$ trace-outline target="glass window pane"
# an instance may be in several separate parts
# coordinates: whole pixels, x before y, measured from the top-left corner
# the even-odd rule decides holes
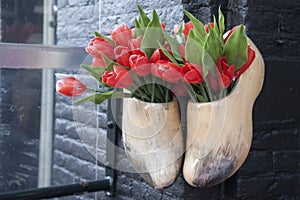
[[[0,160],[1,164],[0,177],[0,192],[9,191],[28,188],[37,187],[38,165],[39,132],[40,114],[40,98],[35,98],[40,96],[41,92],[39,83],[41,82],[41,70],[29,69],[1,69],[1,79],[4,80],[1,84],[0,121],[1,132],[0,141]]]
[[[1,0],[1,42],[25,43],[42,43],[43,25],[43,0]]]
[[[1,68],[0,71],[0,154],[0,192],[11,191],[32,188],[36,188],[38,180],[38,170],[40,127],[41,95],[41,85],[42,69],[9,69]],[[1,42],[10,43],[20,43],[43,44],[43,0],[0,0],[1,4],[0,10],[1,16]]]

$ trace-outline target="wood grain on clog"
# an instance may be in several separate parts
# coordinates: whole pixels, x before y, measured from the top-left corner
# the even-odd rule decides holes
[[[189,102],[187,110],[187,141],[183,172],[185,180],[191,185],[197,187],[207,187],[215,185],[222,182],[234,174],[240,167],[248,155],[252,140],[252,113],[254,102],[262,88],[264,77],[264,62],[262,56],[254,44],[249,40],[250,45],[256,51],[256,57],[251,65],[240,77],[232,91],[228,96],[220,100],[206,103],[197,103]]]
[[[181,127],[179,105],[175,98],[171,103],[149,103],[137,100],[138,99],[124,99],[123,110],[122,134],[125,151],[131,163],[137,172],[150,184],[157,189],[161,189],[170,185],[174,182],[178,174],[182,164],[182,157],[184,149],[183,144],[183,137]]]

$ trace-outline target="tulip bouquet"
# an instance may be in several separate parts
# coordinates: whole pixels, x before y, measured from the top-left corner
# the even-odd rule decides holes
[[[165,25],[160,20],[157,13],[153,10],[151,20],[145,13],[138,5],[139,16],[134,20],[134,29],[124,24],[117,26],[108,37],[97,32],[95,37],[90,41],[86,50],[93,58],[93,63],[89,65],[80,65],[85,69],[101,84],[100,89],[90,89],[96,92],[92,95],[80,99],[76,102],[91,101],[97,105],[110,98],[136,98],[143,101],[161,103],[171,101],[174,96],[188,95],[195,102],[206,102],[216,100],[224,97],[230,92],[239,76],[249,67],[255,57],[255,51],[249,46],[243,25],[236,26],[225,34],[224,17],[219,7],[218,20],[214,17],[213,22],[205,25],[186,10],[183,11],[191,21],[174,26],[174,33],[169,33],[165,29]],[[65,77],[57,82],[56,88],[59,93],[68,96],[81,96],[87,88],[83,83],[73,77]]]

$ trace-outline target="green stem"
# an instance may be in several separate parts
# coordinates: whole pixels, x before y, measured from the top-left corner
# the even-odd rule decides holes
[[[203,96],[204,97],[206,102],[208,102],[209,101],[206,90],[205,89],[202,83],[200,84],[199,85],[200,91]]]
[[[156,79],[157,80],[154,76],[153,78],[153,84],[156,90],[155,95],[157,101],[155,102],[163,102],[164,100],[165,93],[164,90],[160,84],[161,83],[156,83]]]
[[[151,94],[152,90],[152,84],[149,83],[151,83],[150,79],[150,75],[149,75],[145,77],[143,77],[146,88],[149,94]]]
[[[139,95],[143,101],[150,102],[151,101],[149,97],[146,95],[144,91],[143,92],[141,88],[138,88],[137,91]]]
[[[210,88],[208,87],[206,83],[202,83],[206,85],[203,86],[206,92],[207,95],[208,93],[207,97],[208,101],[213,101],[214,100],[213,95],[211,92]]]
[[[149,92],[146,86],[144,85],[139,88],[146,94],[144,95],[146,95],[150,97],[151,97],[151,89]]]
[[[164,89],[162,88],[160,84],[156,84],[158,88],[161,95],[162,96],[164,96],[165,92],[164,94]]]
[[[102,93],[108,92],[111,90],[101,90],[88,87],[86,87],[86,90],[93,91],[93,92]]]
[[[220,99],[226,96],[226,93],[227,89],[223,88],[225,89],[221,88],[220,91],[219,95],[219,99]]]
[[[160,103],[164,102],[164,93],[161,91],[160,86],[161,85],[155,84],[155,89],[154,94],[155,92],[155,98],[154,102],[162,102]]]
[[[155,82],[153,81],[154,82],[150,85],[152,85],[152,89],[151,100],[152,104],[154,102],[155,94]],[[154,78],[153,78],[154,80],[156,79]]]
[[[165,103],[169,102],[170,101],[169,96],[169,91],[172,83],[166,82],[166,86],[165,97]]]
[[[128,89],[131,91],[132,95],[132,96],[139,97],[139,99],[143,100],[144,101],[150,101],[150,100],[142,89],[143,88],[139,87],[140,86],[135,83],[137,82],[133,82],[132,84],[132,88],[131,89],[127,88]]]
[[[165,99],[165,103],[169,102],[169,89],[167,89],[166,92]]]

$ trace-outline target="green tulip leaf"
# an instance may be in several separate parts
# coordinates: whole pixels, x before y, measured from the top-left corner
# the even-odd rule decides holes
[[[147,27],[150,21],[150,20],[146,14],[145,13],[141,6],[137,5],[137,6],[139,13],[139,22],[141,26],[141,28],[143,27]]]
[[[99,66],[94,66],[81,64],[80,66],[89,72],[91,76],[95,78],[99,83],[101,85],[104,87],[109,88],[110,88],[112,87],[108,85],[103,83],[102,80],[102,76],[105,71],[107,71],[106,67],[104,65],[103,67]]]
[[[217,21],[216,22],[216,18],[217,17],[213,16],[214,22],[214,28],[213,29],[215,33],[219,36],[220,34],[220,32]]]
[[[196,96],[199,102],[207,102],[203,96],[197,93],[195,93]]]
[[[98,32],[95,32],[95,36],[98,37],[99,37],[110,43],[115,47],[116,45],[111,39],[104,35]]]
[[[193,25],[195,32],[201,40],[204,40],[205,37],[207,33],[206,33],[203,23],[200,21],[190,13],[188,11],[184,10],[183,10],[187,17],[189,18]]]
[[[150,58],[155,50],[155,49],[159,48],[159,44],[163,44],[164,42],[164,32],[161,26],[159,18],[155,10],[153,10],[152,15],[152,19],[146,28],[144,36],[141,42],[141,49],[145,52],[149,59],[151,59]]]
[[[216,64],[209,54],[205,51],[204,52],[202,58],[204,59],[202,60],[203,66],[202,65],[203,72],[203,78],[207,76],[209,71],[211,71],[214,76],[216,77]]]
[[[220,40],[219,36],[211,26],[210,24],[208,25],[209,33],[205,39],[204,44],[204,54],[202,58],[203,58],[203,71],[204,77],[207,75],[210,70],[215,77],[216,75],[216,65],[218,58],[222,55],[220,55],[222,51],[222,44]]]
[[[201,42],[198,37],[197,37],[195,32],[193,28],[189,33],[187,39],[185,50],[186,58],[188,62],[192,63],[197,64],[200,66],[202,66],[202,65],[203,47]]]
[[[224,55],[227,59],[227,63],[230,65],[234,65],[235,70],[239,69],[247,60],[248,56],[248,46],[246,34],[245,34],[243,25],[240,25],[232,34],[225,43],[224,48],[223,57]]]
[[[130,96],[131,95],[115,90],[111,90],[113,91],[109,91],[102,93],[98,93],[91,95],[87,97],[82,98],[75,101],[74,104],[78,104],[83,102],[87,102],[87,101],[91,102],[95,104],[101,104],[106,100],[113,98],[129,98]]]
[[[105,67],[106,71],[113,70],[113,66],[116,65],[120,66],[120,64],[112,60],[111,60],[106,56],[104,55],[106,54],[101,53],[101,55],[105,63],[106,67],[106,69]]]
[[[218,22],[219,28],[220,36],[222,39],[225,29],[225,23],[224,16],[221,10],[221,5],[218,10],[218,20],[219,24]]]
[[[170,54],[160,43],[159,46],[160,48],[164,54],[165,55],[172,61],[170,62],[174,62],[172,63],[178,64],[178,63],[174,57],[173,58],[172,54]]]
[[[144,34],[144,30],[141,25],[139,21],[136,19],[135,18],[134,23],[135,27],[134,32],[135,39],[136,38],[143,35]]]
[[[175,36],[177,37],[175,38],[180,38],[181,42],[181,44],[185,43],[186,39],[183,33],[182,32],[184,28],[185,23],[183,20],[180,24],[180,26],[178,30],[178,31]]]
[[[208,25],[209,33],[206,39],[204,44],[204,48],[208,54],[209,55],[211,56],[212,60],[216,63],[218,59],[219,58],[222,51],[222,45],[220,41],[219,34],[212,28],[210,24]]]
[[[100,81],[98,80],[101,80],[101,78],[104,72],[106,71],[104,66],[102,67],[98,66],[94,66],[81,64],[80,66],[89,72],[91,76],[93,76],[96,80]]]
[[[183,62],[183,61],[178,49],[178,45],[179,45],[176,39],[171,37],[168,33],[164,32],[164,36],[168,43],[171,47],[172,53],[175,59],[179,61]]]
[[[182,30],[183,32],[185,22],[183,20],[180,24],[179,31],[178,29],[177,35],[180,34],[182,34]]]

